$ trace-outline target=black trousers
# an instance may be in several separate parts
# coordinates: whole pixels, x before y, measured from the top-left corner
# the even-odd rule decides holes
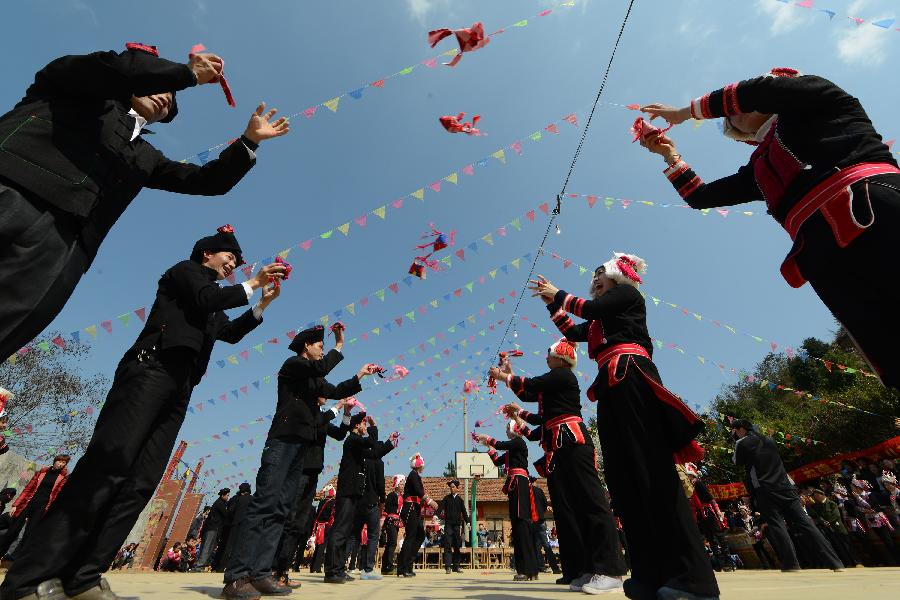
[[[315,471],[304,471],[300,479],[296,499],[282,533],[273,568],[277,573],[287,573],[302,542],[304,547],[310,533],[303,534],[307,524],[317,488],[319,472]]]
[[[538,565],[540,571],[547,565],[555,572],[559,572],[559,565],[555,554],[549,542],[547,528],[544,522],[533,523],[532,530],[532,534],[535,547],[536,558]]]
[[[712,551],[714,560],[717,565],[716,569],[730,568],[734,566],[726,540],[720,523],[716,515],[709,511],[705,511],[701,514],[697,514],[697,524],[702,534],[709,544]]]
[[[656,599],[656,592],[660,587],[667,586],[702,596],[718,596],[719,592],[714,573],[687,498],[684,493],[673,463],[673,450],[667,436],[669,424],[673,423],[672,408],[658,399],[650,386],[642,377],[635,364],[631,364],[621,382],[599,394],[597,405],[598,432],[603,455],[606,480],[628,542],[632,572],[632,585],[638,592],[635,597]],[[601,373],[601,380],[607,376],[605,368]]]
[[[398,559],[397,572],[400,573],[412,572],[414,563],[425,537],[425,533],[424,524],[419,509],[418,505],[412,505],[412,508],[403,512],[401,516],[405,517],[404,521],[405,535]]]
[[[173,449],[184,418],[192,389],[190,382],[191,357],[170,353],[164,359],[125,360],[117,367],[112,387],[101,410],[91,441],[54,503],[29,536],[28,541],[17,553],[17,559],[0,587],[2,598],[12,600],[33,593],[38,584],[50,578],[59,577],[67,594],[73,596],[99,584],[101,573],[107,570],[159,483]]]
[[[5,557],[10,547],[18,538],[24,527],[25,531],[18,547],[22,547],[31,532],[42,517],[44,513],[43,507],[38,506],[41,501],[37,499],[33,499],[18,517],[11,520],[10,526],[0,538],[0,557]],[[10,559],[15,560],[16,551],[13,551],[13,555],[10,555]]]
[[[209,530],[203,532],[198,559],[195,565],[198,568],[205,568],[211,566],[217,548],[220,544],[219,529]]]
[[[900,223],[900,175],[883,175],[871,179],[868,185],[862,183],[853,185],[854,213],[860,223],[867,223],[874,219],[870,227],[845,248],[839,248],[823,219],[815,217],[804,224],[803,229],[813,230],[804,239],[809,241],[798,259],[798,265],[822,301],[847,330],[856,344],[887,386],[900,388],[900,355],[887,332],[900,330],[900,315],[893,301],[893,278],[885,275],[885,266],[874,257],[889,257],[895,254],[897,228]],[[845,273],[851,273],[865,285],[854,286],[853,293],[848,293]],[[871,213],[867,205],[866,199],[871,202]]]
[[[334,523],[330,532],[330,537],[326,538],[325,559],[325,576],[334,576],[344,572],[350,546],[353,525],[359,497],[338,496],[336,502]]]
[[[443,561],[446,569],[452,568],[459,571],[461,562],[461,548],[463,544],[463,524],[449,524],[445,526],[444,535],[442,540],[443,554]]]
[[[801,567],[787,530],[786,520],[802,542],[811,561],[818,563],[827,568],[842,568],[843,565],[834,550],[804,510],[798,496],[796,489],[777,490],[758,488],[753,491],[753,498],[757,508],[768,525],[766,534],[781,564],[781,569],[793,569]]]
[[[554,487],[561,488],[571,511],[567,511],[562,520],[567,521],[565,528],[566,532],[572,529],[579,530],[581,545],[574,548],[578,575],[589,573],[614,577],[623,576],[627,572],[619,542],[616,521],[611,512],[607,496],[599,479],[595,463],[595,451],[592,445],[563,445],[556,453],[553,461],[554,469],[548,476],[554,480]],[[561,536],[560,547],[566,542]]]
[[[849,534],[840,532],[826,526],[819,528],[823,535],[829,542],[841,561],[845,566],[852,567],[860,563],[853,548]]]
[[[559,545],[559,555],[563,577],[569,579],[576,579],[582,575],[582,568],[583,558],[585,554],[581,528],[570,501],[570,492],[562,484],[562,480],[556,476],[556,471],[548,474],[547,483],[553,510]]]
[[[762,565],[762,569],[770,569],[775,568],[777,564],[773,557],[769,553],[765,545],[765,538],[753,543],[753,547]]]
[[[515,569],[517,573],[530,576],[538,575],[538,568],[532,533],[532,523],[517,516],[517,512],[510,511],[512,541],[514,552]],[[518,506],[517,495],[515,499],[516,506]]]
[[[41,333],[60,312],[72,294],[81,277],[90,265],[91,259],[77,241],[77,227],[64,215],[31,201],[14,189],[6,186],[0,181],[0,362],[5,360]]]
[[[386,536],[386,543],[384,552],[382,558],[382,572],[393,571],[395,568],[394,560],[398,536],[398,526],[386,520],[383,526]]]
[[[330,537],[331,530],[330,528],[326,531],[324,540],[322,544],[319,544],[315,547],[311,561],[310,568],[310,573],[316,573],[321,572],[325,558],[327,544]]]

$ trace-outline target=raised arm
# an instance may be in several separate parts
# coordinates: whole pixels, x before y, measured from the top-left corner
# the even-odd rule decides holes
[[[332,348],[322,359],[314,361],[297,356],[289,358],[282,367],[281,373],[285,375],[299,377],[324,377],[330,373],[343,359],[342,353]],[[337,396],[322,396],[329,398],[342,398]],[[349,397],[353,392],[342,397]]]
[[[556,292],[553,303],[559,306],[560,310],[588,320],[601,319],[621,314],[637,302],[643,302],[643,298],[635,287],[628,285],[617,285],[596,299],[585,299],[577,297],[562,290]],[[567,334],[567,338],[571,339]]]

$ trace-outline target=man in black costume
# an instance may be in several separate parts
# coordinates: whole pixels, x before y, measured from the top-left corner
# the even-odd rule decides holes
[[[220,490],[202,527],[201,532],[201,546],[198,558],[194,568],[200,570],[210,567],[217,548],[221,541],[220,535],[224,530],[226,523],[229,519],[229,498],[231,490],[227,487]]]
[[[326,415],[333,419],[351,395],[361,391],[360,380],[377,371],[377,366],[364,364],[354,376],[334,386],[324,378],[343,360],[342,350],[344,341],[343,327],[334,327],[335,347],[326,354],[324,350],[324,327],[317,326],[297,333],[288,348],[297,354],[287,359],[280,369],[278,377],[278,402],[262,455],[254,493],[244,522],[234,533],[239,541],[226,566],[222,597],[229,599],[257,598],[260,594],[281,595],[291,593],[291,588],[277,585],[271,571],[287,516],[295,501],[307,451],[324,427],[316,416],[320,413],[319,398],[341,399]]]
[[[835,571],[843,570],[843,565],[834,550],[804,510],[796,487],[787,474],[777,448],[772,440],[759,434],[747,419],[734,419],[731,424],[733,437],[736,441],[733,459],[736,465],[746,467],[745,486],[750,492],[755,504],[768,526],[767,536],[781,563],[782,571],[789,572],[801,571],[794,546],[789,537],[785,521],[789,521],[793,529],[807,545],[805,549],[810,557]]]
[[[377,429],[374,436],[367,435],[367,414],[363,412],[351,416],[350,426],[351,430],[344,442],[338,477],[337,494],[334,522],[330,538],[326,541],[325,570],[324,582],[341,584],[353,579],[344,570],[352,535],[359,535],[363,523],[359,522],[359,529],[354,528],[359,505],[366,493],[367,483],[365,460],[381,458],[395,448],[399,434],[393,433],[384,443],[377,440]],[[377,535],[373,541],[377,544]],[[381,488],[384,485],[382,477]]]
[[[10,111],[0,117],[0,335],[0,361],[7,358],[40,333],[62,309],[112,226],[144,187],[195,195],[225,195],[253,167],[259,142],[288,133],[288,123],[284,118],[270,122],[274,115],[261,104],[252,115],[244,133],[217,158],[201,166],[169,159],[145,140],[145,124],[172,122],[178,111],[174,92],[200,84],[217,83],[222,73],[222,60],[213,54],[193,54],[187,65],[160,58],[154,46],[128,43],[124,52],[99,52],[59,57],[40,70],[22,100]]]
[[[466,509],[464,500],[460,494],[460,482],[456,478],[448,482],[449,492],[443,499],[441,503],[445,527],[443,540],[445,573],[452,572],[461,573],[460,565],[461,559],[461,548],[463,544],[463,533],[469,518]]]
[[[100,574],[108,568],[159,483],[173,449],[194,387],[206,370],[214,343],[218,340],[236,344],[261,323],[263,310],[280,294],[280,286],[269,283],[283,278],[285,267],[279,263],[267,265],[245,283],[226,287],[216,285],[243,262],[241,248],[230,225],[220,227],[216,234],[197,240],[189,258],[166,270],[159,282],[156,298],[142,332],[120,362],[90,442],[57,499],[23,547],[17,550],[18,559],[0,587],[0,595],[5,600],[57,597],[62,591],[81,600],[111,600],[116,597]],[[263,288],[262,300],[235,320],[230,320],[224,310],[247,305],[257,288]]]

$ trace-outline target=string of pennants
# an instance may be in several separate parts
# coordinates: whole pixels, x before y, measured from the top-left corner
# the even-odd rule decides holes
[[[349,236],[352,222],[361,228],[365,228],[372,215],[386,221],[389,210],[401,210],[409,197],[424,202],[426,194],[441,193],[443,181],[455,185],[460,182],[460,173],[467,176],[474,176],[477,170],[486,168],[493,160],[505,165],[510,151],[518,156],[524,155],[523,146],[524,141],[538,142],[542,140],[545,132],[556,134],[562,133],[559,125],[565,122],[577,126],[577,113],[571,113],[530,134],[522,140],[518,140],[499,149],[490,154],[408,194],[391,202],[377,207],[320,234],[283,249],[273,255],[244,266],[241,270],[249,279],[256,264],[269,264],[278,256],[285,260],[295,247],[308,252],[312,247],[314,239],[342,239],[333,235],[337,230],[345,237]],[[142,306],[112,318],[88,326],[71,332],[65,337],[60,334],[50,340],[35,341],[23,347],[5,360],[14,365],[20,357],[36,349],[49,353],[56,347],[65,350],[67,343],[97,340],[100,329],[112,334],[116,320],[126,328],[135,316],[143,323],[146,318],[147,306]],[[485,244],[493,245],[493,232],[455,252],[456,256],[464,261],[465,250],[476,251]],[[521,219],[515,219],[496,230],[497,235],[506,236],[510,226],[520,231]],[[344,307],[351,316],[358,303],[352,303]],[[382,301],[385,292],[383,288],[373,294]],[[549,203],[542,203],[539,208],[546,214],[549,209]],[[449,255],[442,262],[448,267],[452,266],[452,260]],[[237,281],[233,273],[226,279],[233,285]],[[533,210],[525,214],[533,223],[535,214]],[[360,307],[368,304],[368,297],[359,302]],[[407,286],[411,284],[412,276],[403,279]],[[261,352],[261,344],[253,348]],[[393,292],[396,282],[389,287]]]
[[[230,439],[230,433],[235,433],[252,425],[266,422],[266,420],[271,421],[272,415],[266,415],[254,419],[246,423],[232,427],[219,433],[206,436],[200,439],[187,442],[188,447],[196,447],[202,444],[225,438]],[[408,384],[398,391],[391,393],[376,401],[373,406],[380,404],[384,401],[411,390],[415,391],[420,386],[425,384],[425,379],[420,379],[412,384]],[[486,351],[486,348],[469,355],[465,358],[444,368],[444,372],[449,372],[451,368],[465,364],[470,360]],[[407,401],[410,403],[423,400],[425,395],[432,396],[434,391],[430,390],[424,394],[420,394],[418,398]],[[427,376],[428,382],[432,381],[434,377],[442,377],[438,371],[435,375]],[[387,414],[392,414],[395,409],[393,408]],[[435,391],[447,385],[434,388]],[[372,389],[375,386],[369,386],[368,389]],[[456,381],[451,379],[448,383]],[[271,375],[268,380],[271,381]]]
[[[454,56],[459,53],[458,48],[454,48],[406,67],[394,73],[372,81],[357,88],[311,106],[298,112],[288,115],[286,119],[291,120],[302,115],[305,119],[312,119],[318,114],[320,108],[326,108],[332,113],[337,113],[342,99],[349,97],[355,100],[361,100],[365,92],[377,89],[383,89],[390,80],[422,72],[422,68],[433,69],[438,66],[438,62],[441,58]],[[208,162],[212,153],[233,143],[236,138],[211,147],[179,161],[185,163],[195,159],[202,164]],[[508,30],[522,29],[529,26],[529,18],[521,19],[486,36],[490,38],[504,33]],[[534,18],[541,18],[550,15],[556,9],[565,7],[569,8],[575,5],[575,1],[568,1],[551,8],[540,11]]]
[[[770,428],[765,429],[769,437],[775,438],[775,441],[784,441],[789,447],[793,444],[800,443],[809,446],[824,444],[824,442],[795,434],[787,433]],[[726,422],[730,424],[737,418],[718,411],[718,415],[720,422]]]
[[[797,355],[804,360],[814,360],[820,362],[831,372],[837,372],[849,375],[856,374],[861,374],[867,377],[878,377],[874,373],[823,359],[809,356],[804,350],[793,348],[754,334],[740,330],[719,320],[711,319],[680,305],[657,297],[640,290],[641,294],[652,302],[654,306],[667,306],[687,317],[691,317],[695,322],[706,322],[718,329],[728,331],[733,335],[737,335],[754,340],[756,343],[767,343],[773,352],[777,351],[781,346],[789,358],[793,358]],[[578,267],[579,275],[593,276],[593,269],[581,265],[554,252],[543,252],[554,259],[562,262],[564,269],[574,266]]]
[[[779,3],[800,9],[804,9],[825,14],[829,21],[833,22],[835,17],[839,15],[839,12],[828,8],[817,8],[815,0],[804,0],[797,2],[790,0],[775,0]],[[867,23],[877,28],[884,30],[891,30],[900,31],[900,27],[896,28],[892,27],[896,24],[896,18],[884,18],[876,20],[870,20],[848,15],[840,15],[855,23],[857,27]]]

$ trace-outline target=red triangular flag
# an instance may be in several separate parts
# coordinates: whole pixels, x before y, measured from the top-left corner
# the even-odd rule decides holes
[[[142,307],[133,311],[137,315],[141,322],[145,322],[145,318],[146,308]]]
[[[464,255],[464,249],[458,249],[455,253],[461,260],[465,260]]]
[[[109,333],[111,334],[112,332],[112,322],[108,320],[106,321],[101,322],[101,327]]]
[[[535,211],[533,210],[531,210],[526,213],[526,217],[532,222],[534,222],[535,216]]]
[[[63,338],[59,335],[54,338],[53,337],[52,343],[63,349],[64,351],[66,346]]]
[[[549,204],[545,202],[546,203],[542,203],[538,208],[545,214],[548,214],[549,206]]]

